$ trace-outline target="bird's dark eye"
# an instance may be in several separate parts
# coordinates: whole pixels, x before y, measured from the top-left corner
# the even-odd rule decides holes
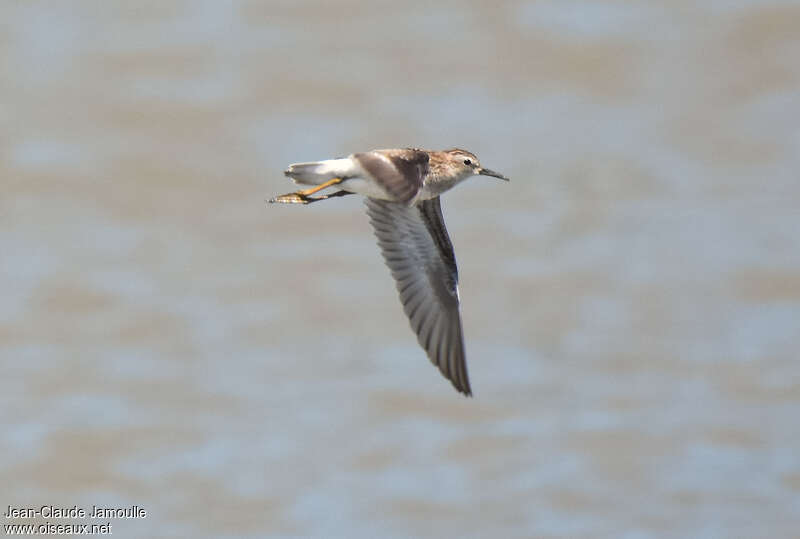
[[[463,162],[464,164],[468,166],[472,164],[471,160],[469,159],[465,159]]]

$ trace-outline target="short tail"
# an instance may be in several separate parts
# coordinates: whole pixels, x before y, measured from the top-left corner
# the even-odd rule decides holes
[[[352,176],[353,162],[348,158],[336,159],[314,162],[291,164],[284,174],[292,179],[299,184],[318,185],[335,178],[344,178]]]

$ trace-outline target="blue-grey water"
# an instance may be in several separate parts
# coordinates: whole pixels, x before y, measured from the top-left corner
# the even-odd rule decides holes
[[[142,506],[146,518],[110,520],[116,537],[786,537],[800,537],[800,7],[796,1],[711,1],[695,2],[548,1],[538,2],[3,2],[0,12],[0,507]],[[463,316],[474,399],[464,399],[439,375],[415,342],[357,196],[302,207],[265,205],[265,199],[293,189],[281,172],[287,164],[374,148],[412,145],[431,148],[465,147],[513,180],[510,184],[476,177],[444,196],[444,210],[460,266]],[[3,524],[75,521],[1,518]]]

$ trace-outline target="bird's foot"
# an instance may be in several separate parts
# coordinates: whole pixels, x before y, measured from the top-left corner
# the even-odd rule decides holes
[[[309,197],[298,192],[294,192],[277,196],[268,200],[269,203],[297,204],[308,204],[319,198]]]
[[[354,194],[348,191],[340,190],[328,195],[323,195],[316,197],[309,196],[302,191],[284,194],[268,200],[269,203],[298,204],[308,204],[326,199]]]
[[[341,196],[350,193],[345,191],[339,191],[330,195],[325,195],[317,197],[313,197],[309,196],[319,191],[342,182],[343,180],[339,178],[334,178],[312,188],[282,195],[272,198],[267,202],[274,203],[297,204],[307,204],[332,197]]]

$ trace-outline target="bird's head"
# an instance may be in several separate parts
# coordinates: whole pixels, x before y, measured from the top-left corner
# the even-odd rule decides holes
[[[486,168],[482,167],[477,157],[472,153],[462,149],[455,148],[442,152],[445,162],[443,163],[448,170],[449,174],[461,178],[466,178],[473,175],[480,175],[496,177],[505,181],[511,181],[507,177],[499,173]]]

